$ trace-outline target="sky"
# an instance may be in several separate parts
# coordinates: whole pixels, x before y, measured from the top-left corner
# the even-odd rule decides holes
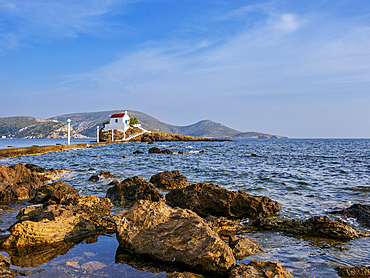
[[[169,124],[183,126],[209,119],[240,131],[255,131],[297,138],[370,138],[370,1],[356,0],[244,0],[61,0],[0,0],[0,117],[25,116],[48,118],[64,114],[116,110],[138,110]]]

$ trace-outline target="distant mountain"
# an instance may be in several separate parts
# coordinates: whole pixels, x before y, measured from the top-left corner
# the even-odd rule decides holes
[[[176,126],[164,123],[142,112],[131,110],[115,110],[111,111],[107,111],[84,113],[77,113],[58,116],[48,119],[51,120],[56,120],[67,124],[67,119],[71,119],[71,125],[75,131],[88,137],[96,137],[96,126],[102,127],[102,125],[110,119],[110,115],[127,111],[130,117],[136,117],[144,129],[169,133],[202,137],[207,137],[220,138],[224,137],[247,138],[284,138],[286,137],[255,132],[243,132],[235,130],[218,123],[216,123],[210,120],[204,120],[188,126]]]
[[[67,125],[61,122],[53,120],[46,120],[44,119],[26,116],[19,116],[17,117],[10,117],[0,118],[0,137],[7,136],[5,137],[20,138],[63,138],[67,137]],[[85,136],[75,133],[72,129],[71,133],[71,137],[76,138],[80,138]]]

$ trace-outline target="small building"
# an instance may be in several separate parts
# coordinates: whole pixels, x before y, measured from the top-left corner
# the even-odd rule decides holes
[[[109,124],[105,124],[103,131],[106,132],[110,130],[116,130],[124,132],[131,126],[129,124],[130,118],[127,113],[127,111],[123,112],[125,113],[115,114],[111,115],[110,121]]]

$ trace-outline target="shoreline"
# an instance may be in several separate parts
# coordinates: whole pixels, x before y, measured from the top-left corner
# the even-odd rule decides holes
[[[82,149],[91,146],[104,146],[108,144],[111,144],[112,142],[93,142],[89,143],[86,143],[66,145],[46,146],[40,146],[22,147],[18,147],[6,149],[0,149],[0,159],[20,157],[21,156],[40,155],[51,152],[62,152],[69,149]]]

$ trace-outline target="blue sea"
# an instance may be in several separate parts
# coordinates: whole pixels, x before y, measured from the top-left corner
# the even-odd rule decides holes
[[[110,180],[102,180],[98,182],[88,182],[89,177],[101,170],[108,171],[122,179],[134,176],[140,176],[147,180],[153,175],[163,171],[176,170],[188,178],[190,183],[204,182],[217,184],[230,190],[243,190],[252,195],[264,195],[281,203],[283,208],[276,217],[283,218],[306,219],[313,216],[326,215],[335,220],[342,219],[361,231],[370,231],[361,226],[353,219],[327,214],[331,211],[346,208],[355,203],[370,205],[370,140],[366,139],[242,139],[222,142],[156,142],[154,146],[174,151],[185,151],[187,155],[169,155],[147,154],[152,145],[130,142],[57,153],[7,159],[0,159],[0,163],[7,166],[18,163],[31,163],[47,168],[61,168],[71,170],[62,180],[76,187],[82,195],[94,195],[105,197]],[[280,232],[260,231],[250,231],[245,234],[263,246],[266,252],[257,254],[240,261],[246,263],[253,259],[264,261],[278,261],[296,277],[338,277],[335,266],[370,266],[370,238],[362,238],[345,242],[340,241],[304,238],[286,235]],[[33,277],[67,276],[80,277],[166,277],[166,273],[135,267],[121,263],[115,263],[115,257],[118,244],[114,235],[102,235],[92,242],[79,244],[53,257],[37,263],[33,262],[32,266],[19,263],[19,267],[33,271],[44,270],[31,276]],[[6,228],[16,221],[15,216],[17,209],[28,204],[22,203],[12,204],[14,210],[0,212],[1,220],[0,229]],[[92,261],[104,266],[92,272],[84,268],[71,267],[66,262],[77,261],[80,266]],[[122,213],[122,208],[114,207],[113,213]],[[133,155],[135,150],[143,151],[145,154]],[[250,156],[257,153],[259,157]]]

